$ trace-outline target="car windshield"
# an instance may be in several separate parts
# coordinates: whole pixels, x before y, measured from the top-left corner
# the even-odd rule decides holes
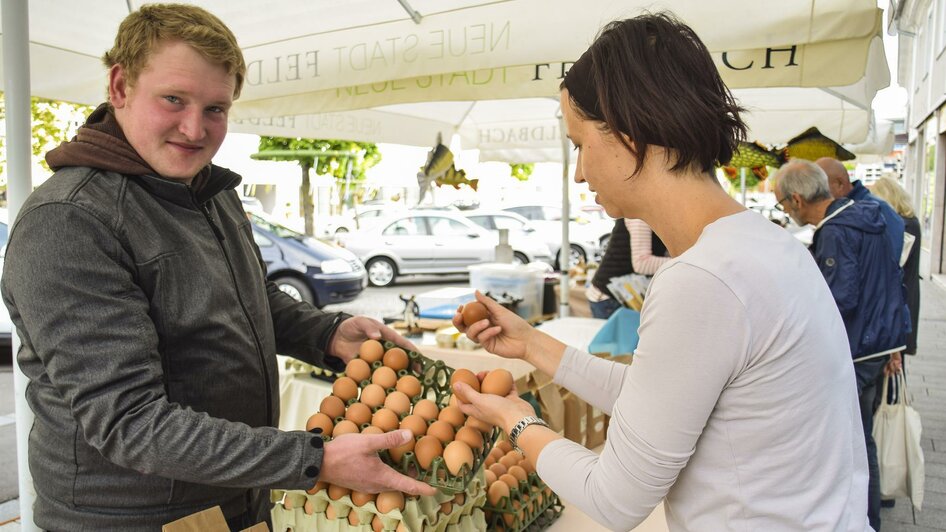
[[[300,242],[306,239],[305,235],[272,221],[266,219],[253,213],[247,213],[253,223],[282,238],[289,238],[300,241]]]

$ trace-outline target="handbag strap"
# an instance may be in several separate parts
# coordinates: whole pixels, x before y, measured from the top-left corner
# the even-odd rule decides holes
[[[896,373],[897,377],[898,395],[906,406],[910,406],[910,402],[909,395],[907,392],[906,379],[903,371]]]

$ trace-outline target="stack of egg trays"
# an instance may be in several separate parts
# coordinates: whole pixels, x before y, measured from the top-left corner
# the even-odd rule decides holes
[[[484,434],[484,447],[479,453],[474,448],[474,462],[472,467],[463,466],[457,475],[450,474],[442,457],[435,457],[428,470],[422,469],[413,451],[405,453],[399,462],[394,461],[386,450],[380,453],[382,460],[390,466],[406,475],[431,485],[449,494],[455,494],[465,491],[468,485],[480,469],[488,454],[499,437],[501,430],[495,426],[490,434]],[[414,375],[421,383],[421,394],[412,400],[412,406],[422,398],[432,398],[441,410],[448,405],[452,392],[450,385],[450,379],[454,371],[442,361],[429,359],[417,351],[408,351],[408,368],[397,372],[398,378],[408,374]],[[398,346],[392,342],[386,340],[383,344],[385,351]],[[383,365],[381,361],[375,361],[370,365],[372,372]],[[358,383],[360,390],[370,383],[370,379]],[[357,401],[357,398],[349,401],[349,405]],[[390,394],[395,389],[388,389]]]
[[[536,473],[529,473],[527,480],[519,482],[519,487],[510,490],[510,496],[501,498],[498,505],[494,506],[487,502],[483,508],[489,515],[488,522],[489,530],[502,530],[510,532],[519,532],[523,531],[534,532],[545,530],[562,514],[563,506],[558,496],[540,479]],[[517,501],[519,505],[518,509],[514,506]]]
[[[486,501],[485,479],[481,471],[469,485],[465,493],[465,501],[463,505],[454,504],[450,514],[441,513],[441,504],[453,499],[454,495],[439,493],[433,496],[410,497],[405,500],[405,510],[393,510],[385,514],[379,514],[374,501],[359,507],[354,505],[349,494],[335,501],[329,498],[326,489],[313,494],[296,490],[291,491],[271,490],[271,499],[274,503],[271,513],[274,532],[364,532],[372,532],[371,522],[376,515],[380,517],[384,530],[393,532],[401,522],[408,531],[441,532],[483,532],[488,529],[482,507]],[[348,512],[355,512],[361,524],[352,526],[348,520]],[[332,505],[338,517],[334,519],[327,519],[325,510]]]
[[[333,382],[339,375],[339,374],[329,369],[320,367],[305,363],[293,358],[288,358],[285,362],[285,369],[292,371],[299,371],[307,373],[314,378],[330,382]]]

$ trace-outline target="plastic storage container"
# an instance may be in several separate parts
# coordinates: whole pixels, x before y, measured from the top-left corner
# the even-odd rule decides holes
[[[419,309],[419,317],[423,318],[442,319],[452,319],[458,306],[474,300],[475,297],[473,288],[465,287],[445,287],[421,294],[416,296],[415,300]]]
[[[471,288],[484,292],[488,292],[496,298],[506,294],[523,299],[516,307],[516,313],[525,319],[532,320],[539,318],[542,314],[544,283],[545,274],[543,270],[524,265],[490,263],[478,265],[469,266]]]

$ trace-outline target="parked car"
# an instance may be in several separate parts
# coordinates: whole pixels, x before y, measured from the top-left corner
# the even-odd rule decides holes
[[[467,266],[494,261],[498,235],[482,228],[460,214],[448,211],[413,210],[383,218],[370,228],[340,235],[340,243],[352,252],[366,264],[369,283],[375,286],[386,286],[392,284],[398,276],[416,274],[436,274],[467,273]],[[513,250],[515,261],[521,263],[539,261],[550,263],[552,259],[547,246],[532,239],[510,236],[509,243]]]
[[[462,212],[463,215],[484,229],[498,233],[499,229],[508,229],[510,238],[534,239],[544,244],[548,247],[553,258],[551,262],[553,266],[557,265],[557,256],[562,244],[561,225],[553,227],[551,225],[539,227],[520,215],[513,212],[501,210],[489,210],[484,209]]]
[[[602,256],[606,251],[609,239],[614,226],[614,219],[608,215],[602,206],[596,204],[582,206],[577,209],[578,222],[582,224],[588,224],[588,231],[594,234],[598,235],[599,247]]]
[[[278,287],[295,299],[308,302],[319,308],[329,304],[348,302],[356,298],[368,284],[364,266],[351,252],[289,229],[256,214],[250,213],[254,237],[267,268],[267,278],[275,282]]]
[[[382,217],[388,214],[405,210],[402,205],[380,204],[367,206],[359,206],[345,214],[325,216],[316,220],[317,233],[320,237],[333,239],[342,234],[370,227]]]
[[[530,222],[550,243],[550,248],[555,258],[553,266],[559,268],[559,260],[561,248],[561,229],[562,210],[561,206],[532,204],[506,207],[502,210],[519,214]],[[600,241],[602,235],[598,234],[594,228],[580,222],[577,216],[571,216],[569,226],[570,252],[569,263],[573,265],[579,262],[586,262],[598,260],[601,254]],[[556,243],[551,244],[553,238],[557,239]]]

